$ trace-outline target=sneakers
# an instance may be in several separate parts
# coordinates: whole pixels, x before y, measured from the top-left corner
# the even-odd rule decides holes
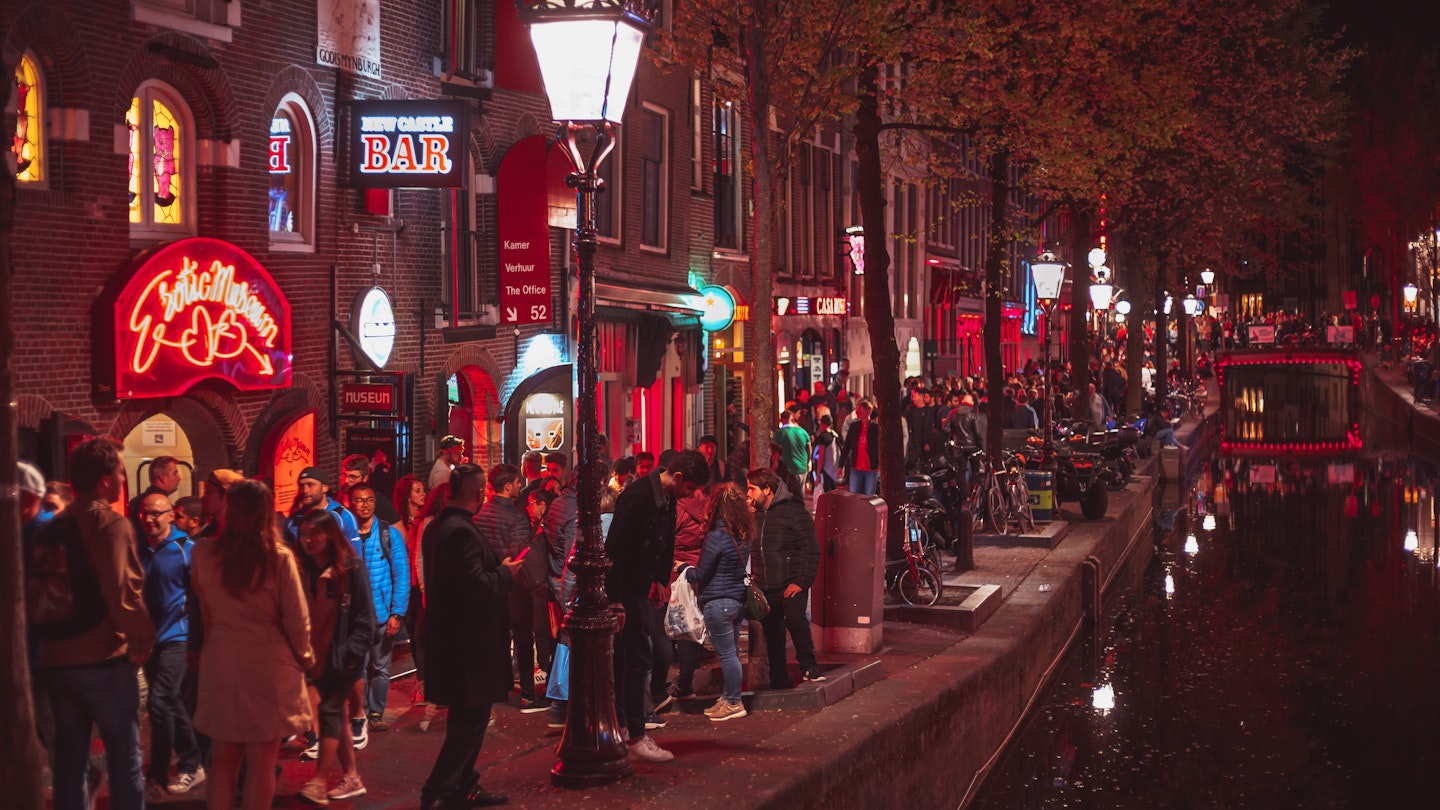
[[[745,717],[748,713],[744,706],[742,701],[728,701],[722,697],[718,702],[704,713],[713,721],[718,722]]]
[[[803,680],[807,682],[822,682],[827,680],[826,676],[817,668],[814,668],[804,673]]]
[[[527,696],[523,694],[520,698],[520,712],[528,714],[546,711],[550,705],[550,701],[546,697],[535,695]]]
[[[301,804],[322,807],[328,806],[330,802],[323,779],[306,783],[297,794],[297,799]]]
[[[170,783],[167,788],[168,792],[172,794],[181,794],[186,793],[205,781],[206,777],[205,770],[201,766],[195,773],[179,773]]]
[[[553,701],[547,709],[547,726],[550,728],[564,728],[566,724],[567,714],[566,701]]]
[[[312,736],[311,732],[306,734],[307,745],[299,757],[303,761],[314,760],[318,759],[320,744],[318,738]]]
[[[651,730],[662,729],[666,727],[666,723],[664,719],[659,717],[656,713],[653,712],[644,714],[644,722],[646,730]]]
[[[328,800],[346,800],[360,797],[366,795],[367,791],[363,785],[358,774],[351,774],[343,777],[338,785],[327,793]]]
[[[362,750],[368,745],[369,737],[368,720],[363,717],[351,719],[351,728],[353,745],[355,750]]]
[[[654,707],[653,711],[657,714],[664,711],[674,703],[675,699],[675,693],[673,684],[666,684],[666,691],[657,696],[652,693],[651,697]]]
[[[533,684],[537,686],[542,686],[547,684],[548,674],[546,670],[538,666],[535,666],[532,679]]]
[[[634,759],[647,762],[664,762],[673,760],[674,754],[659,747],[650,736],[645,736],[629,745],[629,756]]]
[[[382,712],[371,712],[368,716],[368,727],[371,732],[383,732],[389,730],[389,726],[384,721]]]
[[[160,803],[166,801],[169,797],[166,791],[166,787],[153,779],[145,779],[144,795],[146,803]]]

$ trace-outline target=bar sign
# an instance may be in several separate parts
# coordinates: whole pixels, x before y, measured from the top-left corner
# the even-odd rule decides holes
[[[393,384],[359,383],[341,383],[339,409],[347,413],[367,413],[394,414],[396,410],[396,389]]]

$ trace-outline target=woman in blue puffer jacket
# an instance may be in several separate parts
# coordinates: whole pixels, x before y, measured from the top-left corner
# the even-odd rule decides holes
[[[745,574],[754,532],[754,519],[744,491],[732,482],[714,488],[705,512],[704,524],[706,533],[698,566],[686,570],[685,577],[698,589],[698,599],[709,636],[720,660],[723,679],[722,695],[715,705],[704,712],[713,722],[744,717],[747,712],[741,699],[742,669],[738,652],[738,634],[746,596]]]

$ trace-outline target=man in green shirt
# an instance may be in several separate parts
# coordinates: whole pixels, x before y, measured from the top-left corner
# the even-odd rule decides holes
[[[781,459],[786,469],[803,481],[808,471],[811,445],[811,438],[806,430],[795,423],[793,410],[786,408],[780,415],[781,428],[772,435],[772,440],[781,447],[782,454]]]

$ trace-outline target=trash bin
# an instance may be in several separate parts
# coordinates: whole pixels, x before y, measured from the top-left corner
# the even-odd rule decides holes
[[[887,522],[887,505],[879,498],[837,490],[820,495],[816,505],[816,527],[820,550],[820,563],[811,597],[812,629],[818,649],[829,652],[870,654],[879,649],[882,636],[885,538]]]
[[[1049,471],[1030,470],[1025,472],[1026,484],[1029,490],[1029,497],[1033,519],[1037,522],[1048,522],[1054,519],[1055,506],[1053,473]]]

